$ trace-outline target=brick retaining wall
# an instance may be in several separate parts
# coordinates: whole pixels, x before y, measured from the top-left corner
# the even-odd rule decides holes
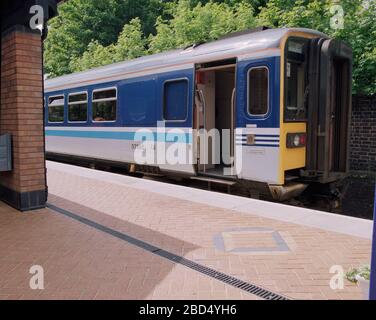
[[[361,96],[353,96],[353,105],[351,125],[350,154],[350,169],[353,171],[362,171],[376,173],[376,96],[371,97]]]

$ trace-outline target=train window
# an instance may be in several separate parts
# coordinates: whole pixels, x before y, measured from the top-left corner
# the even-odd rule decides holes
[[[70,94],[68,98],[68,121],[71,122],[85,122],[87,121],[87,117],[88,101],[87,94],[86,92],[84,93],[78,93]]]
[[[250,115],[255,116],[262,116],[268,114],[268,99],[269,77],[269,72],[268,68],[264,67],[257,67],[255,68],[251,68],[248,72],[248,111]]]
[[[112,121],[116,121],[117,105],[117,91],[114,87],[110,89],[105,89],[97,90],[93,92],[92,106],[93,110],[93,121],[97,122]]]
[[[307,105],[306,107],[308,93],[307,78],[307,61],[308,39],[291,38],[287,41],[286,50],[287,50],[286,57],[287,57],[285,67],[286,86],[285,91],[285,121],[302,121],[306,120],[307,114]]]
[[[57,96],[53,96],[48,98],[48,121],[51,123],[59,123],[64,122],[64,110],[65,100],[64,95],[61,95]]]
[[[185,79],[178,80],[170,81],[165,82],[164,87],[164,120],[180,121],[185,120],[187,116],[188,104],[188,81]]]

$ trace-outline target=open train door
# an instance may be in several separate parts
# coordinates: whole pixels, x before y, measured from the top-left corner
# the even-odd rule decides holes
[[[342,41],[331,39],[320,38],[311,40],[309,59],[309,80],[308,119],[307,158],[305,175],[323,184],[340,181],[347,175],[349,169],[348,162],[351,106],[352,102],[352,49]]]
[[[221,178],[236,179],[235,170],[234,151],[235,137],[234,133],[235,121],[235,104],[236,58],[230,59],[203,63],[196,65],[195,115],[194,128],[200,130],[197,142],[197,174],[202,175],[209,176],[213,178]]]

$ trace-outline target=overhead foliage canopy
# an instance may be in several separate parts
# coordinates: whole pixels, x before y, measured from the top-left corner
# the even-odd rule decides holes
[[[354,53],[354,88],[357,93],[376,94],[376,25],[373,20],[376,15],[376,0],[211,0],[103,0],[99,1],[85,0],[71,0],[60,6],[59,15],[50,22],[49,35],[45,43],[45,70],[52,77],[138,57],[171,49],[216,39],[227,33],[263,25],[275,27],[306,27],[321,31],[329,35],[346,41],[352,46]],[[343,7],[343,28],[332,28],[337,16],[341,19],[338,4]]]
[[[245,2],[240,2],[236,3],[232,6],[224,3],[217,3],[209,2],[203,6],[200,2],[192,8],[189,0],[181,0],[177,5],[171,8],[170,13],[172,18],[166,21],[159,16],[156,23],[156,34],[149,37],[149,52],[154,53],[163,51],[174,48],[183,47],[196,43],[200,43],[216,39],[225,34],[255,27],[257,23],[253,15],[253,7],[249,4]]]
[[[136,58],[147,54],[146,47],[146,41],[143,36],[143,33],[141,29],[141,22],[139,18],[135,18],[130,21],[130,23],[125,25],[116,42],[105,47],[96,40],[91,41],[82,56],[73,57],[70,63],[69,68],[74,71],[83,71],[91,68]]]
[[[159,0],[70,0],[59,6],[59,15],[50,21],[49,26],[48,37],[45,43],[45,68],[47,73],[51,76],[58,76],[76,71],[73,67],[75,63],[71,64],[71,60],[82,56],[86,50],[91,51],[95,49],[93,43],[97,43],[103,46],[107,46],[116,42],[120,33],[123,29],[124,25],[130,22],[134,18],[138,17],[143,23],[142,31],[146,34],[153,32],[155,22],[158,16],[162,14],[164,9]]]

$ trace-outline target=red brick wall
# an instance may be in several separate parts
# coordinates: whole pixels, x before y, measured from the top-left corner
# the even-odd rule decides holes
[[[350,166],[352,171],[363,171],[372,173],[376,173],[376,96],[354,96],[353,99],[352,120],[350,146]]]
[[[43,100],[42,48],[41,35],[24,31],[13,31],[3,36],[1,46],[2,57],[1,62],[1,97],[0,120],[0,134],[8,133],[12,134],[13,156],[13,172],[0,173],[0,185],[19,193],[27,193],[46,190],[44,145]]]

